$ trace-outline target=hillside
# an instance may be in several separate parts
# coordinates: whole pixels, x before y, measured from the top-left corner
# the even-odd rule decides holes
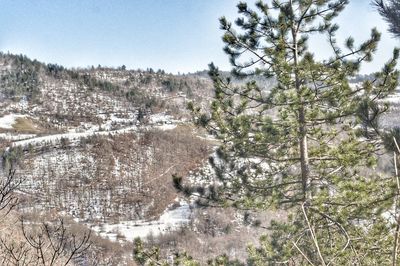
[[[238,258],[244,258],[245,248],[237,243],[233,245],[225,241],[226,237],[234,238],[238,237],[256,241],[259,231],[244,223],[243,213],[231,210],[219,210],[197,209],[193,199],[184,198],[173,188],[172,175],[177,175],[195,181],[197,175],[213,175],[207,161],[217,143],[203,131],[191,124],[191,116],[185,105],[192,100],[207,109],[213,93],[211,80],[203,73],[180,75],[167,74],[163,71],[114,69],[108,68],[70,69],[54,64],[44,64],[26,57],[0,53],[0,97],[1,101],[0,130],[2,157],[1,167],[4,176],[10,168],[16,170],[15,178],[22,181],[15,192],[20,201],[13,212],[13,217],[23,217],[28,223],[47,222],[62,218],[72,228],[81,232],[92,231],[92,245],[84,260],[93,262],[95,250],[101,250],[100,266],[107,261],[131,265],[132,261],[132,244],[135,237],[148,238],[149,243],[157,243],[165,246],[165,256],[175,250],[165,242],[176,241],[175,248],[182,247],[201,258],[210,251],[205,243],[214,242],[217,248],[210,253],[217,255],[228,251]]]
[[[172,175],[183,177],[188,182],[194,184],[205,177],[214,183],[214,172],[208,162],[218,143],[213,137],[191,123],[191,115],[185,106],[193,101],[207,110],[213,95],[212,83],[205,72],[182,75],[167,74],[161,70],[127,70],[123,67],[117,69],[100,67],[85,69],[68,69],[55,64],[44,64],[26,57],[0,53],[0,147],[2,155],[1,168],[5,177],[10,169],[16,169],[15,178],[22,181],[14,193],[20,201],[6,221],[18,229],[18,220],[22,217],[30,225],[62,219],[73,232],[92,232],[90,250],[82,257],[73,262],[78,265],[92,265],[95,261],[101,265],[133,265],[132,251],[134,238],[143,237],[148,245],[155,244],[161,246],[163,256],[167,257],[179,250],[186,250],[199,260],[225,253],[240,260],[246,259],[245,246],[240,243],[256,243],[259,236],[273,219],[285,219],[285,212],[267,212],[255,213],[230,209],[200,208],[195,202],[195,198],[186,198],[174,190]],[[380,121],[384,127],[390,128],[398,123],[399,93],[389,98],[393,109]],[[256,82],[267,90],[276,82],[261,77]],[[248,80],[231,79],[234,84],[243,86]],[[366,77],[360,77],[352,81],[353,86],[358,86]],[[0,239],[9,235],[7,230]]]

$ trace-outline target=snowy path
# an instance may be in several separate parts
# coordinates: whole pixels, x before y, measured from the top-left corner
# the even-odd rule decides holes
[[[0,138],[3,139],[11,141],[17,141],[21,140],[30,139],[36,137],[36,134],[22,134],[4,133],[0,133]]]
[[[14,141],[11,145],[13,147],[26,147],[29,145],[38,145],[46,143],[53,143],[61,141],[62,139],[66,139],[70,141],[74,141],[87,137],[98,135],[98,136],[103,135],[111,135],[120,134],[139,131],[139,129],[146,130],[156,129],[163,130],[171,130],[176,128],[177,124],[169,124],[167,125],[152,125],[140,127],[136,126],[133,126],[111,131],[90,131],[78,133],[66,133],[50,135]]]
[[[89,130],[82,132],[70,132],[43,136],[39,136],[32,134],[0,133],[0,138],[11,141],[11,147],[26,147],[29,145],[38,145],[50,143],[58,143],[63,139],[70,141],[77,141],[82,138],[98,135],[110,135],[121,134],[131,132],[136,132],[140,130],[150,130],[154,129],[163,130],[172,130],[179,124],[186,123],[187,121],[174,120],[173,117],[164,113],[158,113],[149,116],[150,124],[142,126],[131,126],[115,130],[106,130],[102,131],[96,130]],[[11,114],[0,117],[0,128],[8,129],[12,129],[18,118],[26,117],[25,115],[15,114]],[[115,118],[110,119],[115,122],[122,120]],[[126,122],[126,119],[122,119],[123,122]]]
[[[87,137],[95,135],[104,135],[113,134],[128,133],[126,132],[137,130],[137,129],[136,125],[132,127],[124,128],[119,130],[111,131],[91,131],[79,133],[66,133],[50,135],[22,140],[13,142],[12,145],[14,147],[22,146],[22,147],[30,145],[35,145],[44,143],[49,142],[54,142],[59,141],[62,139],[67,139],[71,141],[79,139],[83,137]]]

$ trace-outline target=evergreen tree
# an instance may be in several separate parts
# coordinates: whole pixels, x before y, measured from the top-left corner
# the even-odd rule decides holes
[[[379,126],[379,116],[389,108],[383,101],[397,86],[398,72],[395,68],[399,52],[396,48],[392,57],[380,72],[374,73],[373,78],[356,84],[350,84],[349,80],[356,77],[363,62],[371,62],[381,35],[373,28],[370,38],[357,46],[350,36],[345,42],[344,47],[338,44],[335,34],[339,28],[332,20],[348,5],[348,0],[274,0],[267,3],[258,0],[255,11],[243,2],[238,4],[239,17],[235,22],[235,26],[224,18],[220,20],[224,33],[225,50],[233,66],[234,77],[255,79],[261,75],[275,80],[273,88],[265,88],[252,81],[241,87],[233,85],[230,79],[222,77],[215,66],[211,63],[209,73],[215,85],[215,99],[211,105],[211,116],[190,104],[198,123],[206,127],[221,140],[222,144],[217,151],[217,157],[210,160],[219,181],[206,188],[185,187],[181,178],[175,178],[176,186],[187,193],[197,192],[205,203],[212,201],[245,209],[259,210],[270,208],[286,209],[288,214],[287,221],[278,221],[271,223],[271,236],[261,238],[261,246],[249,248],[250,264],[257,265],[284,263],[291,265],[380,265],[397,262],[393,258],[394,229],[396,222],[389,214],[397,194],[395,178],[377,173],[373,168],[376,164],[378,151],[382,151]],[[318,62],[307,46],[311,34],[325,35],[332,50],[331,57]]]
[[[378,11],[380,14],[385,20],[389,25],[389,32],[393,34],[395,37],[399,38],[400,36],[400,1],[398,0],[386,0],[388,1],[380,0],[374,0],[373,3],[378,9]]]

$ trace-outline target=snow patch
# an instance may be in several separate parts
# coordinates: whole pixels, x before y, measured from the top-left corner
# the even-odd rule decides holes
[[[176,128],[178,126],[175,124],[163,124],[165,125],[155,126],[156,130],[157,129],[164,131],[168,130],[172,130]]]
[[[9,114],[2,117],[0,117],[0,128],[7,129],[12,129],[14,124],[16,123],[16,119],[26,117],[25,115],[15,114]]]
[[[155,236],[178,228],[190,222],[191,210],[188,202],[181,200],[179,208],[172,209],[168,209],[162,214],[158,220],[148,221],[125,221],[115,224],[104,224],[97,226],[93,226],[92,229],[100,235],[113,241],[116,241],[120,239],[124,239],[128,241],[132,241],[138,237],[144,238],[151,234]]]
[[[149,120],[150,124],[168,124],[172,123],[173,119],[174,118],[170,115],[166,115],[165,113],[156,113],[158,114],[154,114],[150,115]]]

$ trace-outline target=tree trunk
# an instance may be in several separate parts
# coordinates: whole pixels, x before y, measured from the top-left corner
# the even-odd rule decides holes
[[[309,164],[308,148],[307,137],[307,130],[305,114],[304,102],[303,97],[301,94],[301,83],[299,75],[298,62],[298,32],[297,28],[299,25],[296,26],[293,20],[292,29],[293,45],[294,63],[295,87],[299,101],[298,118],[299,128],[299,150],[300,154],[301,174],[302,187],[304,199],[309,198],[308,187],[309,177],[310,173]]]

